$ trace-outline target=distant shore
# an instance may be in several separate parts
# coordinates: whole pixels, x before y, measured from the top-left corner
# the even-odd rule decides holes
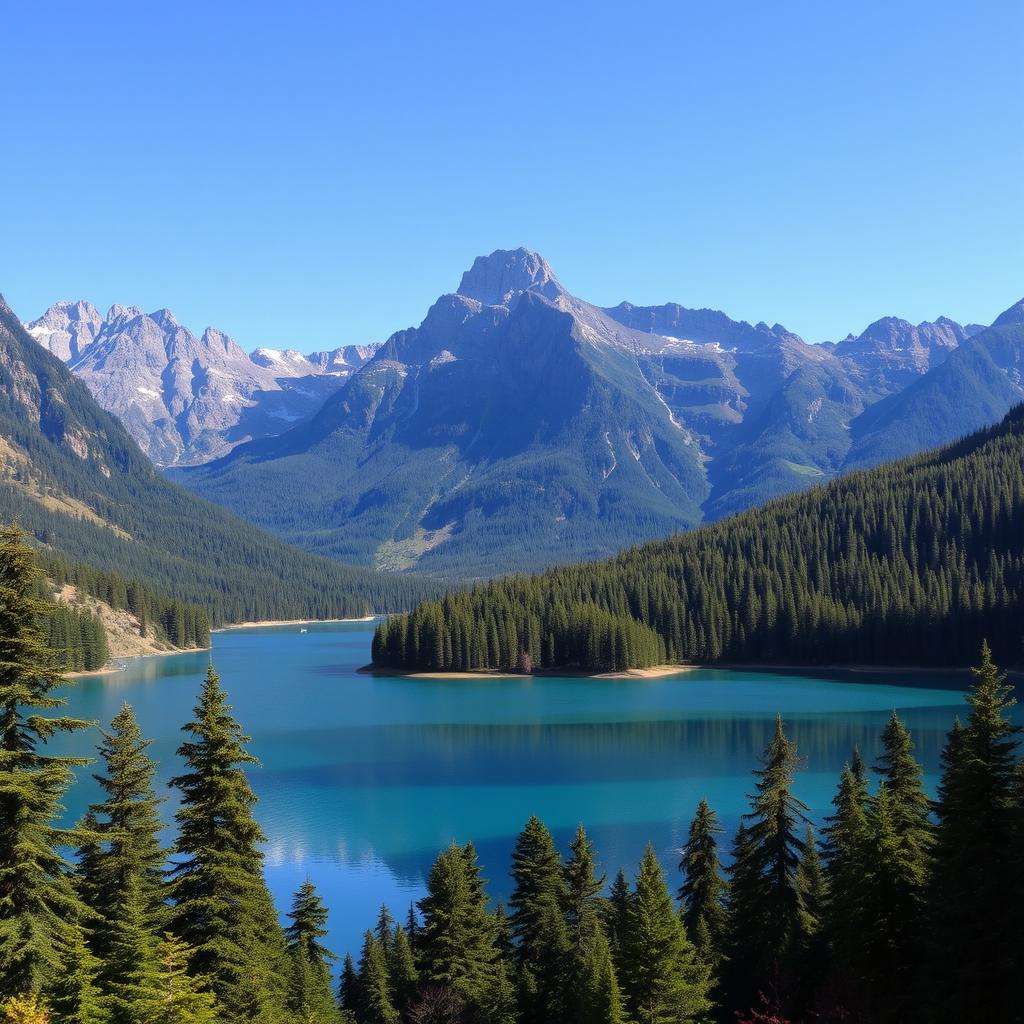
[[[692,671],[701,666],[689,665],[663,665],[610,672],[595,673],[572,669],[550,669],[532,673],[505,672],[496,670],[446,671],[410,671],[376,666],[369,664],[357,670],[365,674],[424,679],[471,679],[536,678],[540,679],[554,677],[565,678],[618,679],[647,679],[665,677]]]
[[[310,619],[276,620],[248,621],[219,627],[211,632],[224,632],[232,630],[265,627],[338,623],[356,623],[373,621],[377,616],[372,614],[364,617],[352,618]]]

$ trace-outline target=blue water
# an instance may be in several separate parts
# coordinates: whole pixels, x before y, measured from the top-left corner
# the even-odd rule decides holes
[[[368,661],[373,624],[346,623],[236,630],[214,635],[213,659],[262,766],[250,772],[267,841],[267,878],[282,909],[306,876],[314,880],[331,907],[331,941],[336,952],[357,951],[360,936],[385,901],[399,918],[423,892],[423,881],[436,852],[453,840],[476,842],[494,894],[508,895],[508,858],[516,833],[534,812],[546,822],[564,849],[579,821],[586,824],[610,878],[621,865],[632,871],[650,839],[675,883],[676,856],[699,798],[707,797],[729,831],[736,827],[752,784],[750,774],[780,712],[806,761],[795,788],[816,815],[827,812],[840,769],[855,742],[870,761],[877,749],[878,734],[894,707],[911,727],[932,788],[942,743],[955,715],[964,713],[964,677],[850,677],[841,681],[780,674],[703,670],[655,680],[534,679],[430,680],[365,675],[355,671]],[[210,656],[206,653],[132,660],[122,672],[80,680],[68,693],[71,713],[107,724],[125,700],[132,704],[161,766],[161,781],[177,772],[181,724],[188,721]],[[85,769],[67,802],[70,820],[97,798],[97,786]],[[60,740],[62,747],[86,754],[96,747],[96,732]],[[167,816],[173,815],[174,795],[168,792]]]

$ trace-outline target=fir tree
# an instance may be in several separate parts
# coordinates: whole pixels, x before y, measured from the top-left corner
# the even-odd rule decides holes
[[[737,835],[736,853],[729,877],[735,919],[730,954],[734,967],[732,996],[737,1006],[750,1006],[759,991],[772,990],[784,998],[791,987],[806,937],[798,868],[804,853],[804,842],[797,829],[806,824],[806,805],[792,794],[792,779],[799,762],[795,749],[785,735],[781,717],[776,722],[775,733],[764,754],[762,767],[756,770],[756,792],[751,798],[751,811],[744,816],[745,828]],[[745,980],[735,977],[738,970],[744,971]]]
[[[575,947],[579,948],[583,940],[592,931],[592,920],[596,923],[600,905],[600,894],[605,882],[605,876],[597,877],[595,855],[583,825],[579,825],[570,847],[570,856],[564,867],[564,883],[566,918],[571,939]]]
[[[575,974],[574,1001],[575,1012],[572,1018],[580,1024],[624,1024],[625,1018],[622,995],[608,940],[600,926],[596,926],[585,939],[579,954],[579,965]]]
[[[219,1020],[214,997],[203,978],[195,978],[188,973],[189,951],[183,942],[171,933],[164,933],[157,948],[155,985],[147,987],[140,1000],[140,1021],[146,1024],[218,1024]]]
[[[259,847],[264,837],[252,814],[256,799],[242,768],[257,763],[244,745],[249,741],[231,715],[226,696],[211,665],[192,721],[184,729],[192,737],[178,748],[188,771],[171,781],[181,794],[181,806],[176,816],[180,834],[174,851],[180,856],[173,866],[174,932],[193,949],[192,969],[209,978],[222,1020],[229,1023],[280,1012],[287,1000],[288,962],[282,931],[262,874],[263,857]]]
[[[63,683],[53,651],[47,646],[40,623],[49,606],[35,596],[40,573],[19,529],[0,526],[0,997],[38,992],[51,972],[58,968],[58,949],[68,938],[67,931],[84,913],[58,848],[79,842],[76,833],[54,827],[61,799],[73,779],[71,768],[85,760],[42,754],[39,748],[56,733],[84,728],[87,722],[48,714],[65,704],[53,691]]]
[[[409,1005],[414,996],[418,982],[418,976],[413,949],[406,931],[400,926],[396,925],[392,934],[389,973],[391,989],[395,1006],[401,1012]]]
[[[614,965],[621,983],[625,961],[625,943],[629,928],[630,913],[633,896],[625,871],[620,868],[610,888],[608,902],[605,912],[604,925],[608,937]]]
[[[132,707],[125,703],[113,720],[111,732],[103,737],[98,751],[106,773],[94,775],[105,795],[104,800],[90,807],[90,824],[100,838],[82,857],[80,870],[85,884],[81,893],[97,916],[91,941],[94,951],[103,959],[109,951],[114,923],[110,918],[110,910],[116,906],[128,888],[132,887],[141,906],[145,925],[154,941],[160,933],[166,916],[163,867],[167,855],[159,840],[162,825],[159,814],[160,800],[154,790],[156,763],[146,754],[151,742],[142,738]]]
[[[930,805],[922,783],[922,770],[914,755],[912,737],[894,711],[882,735],[883,750],[874,769],[884,784],[891,802],[893,826],[907,849],[907,855],[913,858],[926,870],[933,839],[933,829],[929,819]]]
[[[331,986],[331,964],[337,957],[319,941],[327,935],[326,925],[328,914],[312,882],[307,879],[296,893],[288,917],[291,923],[285,930],[286,942],[291,961],[290,1008],[301,1020],[310,1024],[325,1024],[337,1020],[337,1010]]]
[[[974,683],[967,699],[971,707],[965,727],[952,730],[943,756],[942,777],[936,810],[939,823],[931,901],[933,1012],[935,1020],[1017,1020],[1020,1016],[1019,980],[1024,970],[1024,955],[1017,937],[1024,912],[1018,853],[1020,815],[1017,750],[1021,728],[1010,721],[1009,713],[1015,702],[1010,687],[995,665],[987,643],[982,646],[981,665],[974,669]]]
[[[360,995],[358,974],[350,953],[345,955],[339,984],[338,999],[342,1012],[351,1016],[354,1021],[359,1009],[361,1000]]]
[[[427,880],[427,894],[419,904],[424,921],[419,966],[421,985],[436,991],[449,992],[459,1001],[481,1009],[487,1005],[498,977],[493,917],[489,914],[473,846],[468,843],[464,848],[453,844],[435,860]]]
[[[567,894],[560,858],[548,829],[534,816],[529,820],[517,839],[512,856],[515,886],[509,901],[511,912],[509,918],[515,944],[515,953],[520,973],[521,1007],[524,1024],[541,1024],[564,1017],[566,1001],[566,963],[569,957],[570,940],[564,916]]]
[[[727,927],[725,895],[727,887],[722,876],[716,836],[722,834],[717,817],[706,801],[701,799],[690,827],[687,842],[683,849],[679,867],[684,876],[679,895],[687,932],[694,940],[703,959],[711,965],[717,964],[722,953]]]
[[[710,1008],[708,993],[710,982],[709,972],[686,935],[681,917],[674,908],[662,869],[652,848],[648,845],[636,878],[636,890],[631,902],[625,949],[623,980],[630,1017],[639,1024],[672,1024],[703,1019]]]
[[[390,983],[385,955],[377,938],[371,930],[365,933],[359,968],[359,981],[360,1003],[358,1018],[361,1024],[397,1024],[399,1016],[391,1000]]]
[[[51,1013],[54,1024],[108,1024],[110,1017],[101,999],[97,981],[100,964],[87,945],[82,927],[72,927],[62,939],[58,949],[59,967],[51,981],[46,994],[46,1001]]]
[[[112,1024],[136,1024],[142,1017],[142,1008],[147,995],[156,988],[158,975],[157,948],[146,919],[146,909],[136,881],[132,878],[111,910],[110,917],[109,948],[103,961],[100,978],[104,1004]]]

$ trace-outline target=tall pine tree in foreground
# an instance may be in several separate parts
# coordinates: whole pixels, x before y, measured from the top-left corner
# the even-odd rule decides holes
[[[288,916],[291,922],[285,931],[287,946],[291,960],[291,977],[289,999],[290,1008],[299,1020],[311,1024],[328,1024],[337,1020],[338,1015],[331,982],[331,964],[337,957],[320,942],[327,934],[327,911],[312,882],[307,879],[296,893]]]
[[[140,1020],[148,1024],[219,1024],[220,1019],[213,994],[209,989],[205,978],[188,973],[190,952],[187,946],[173,934],[164,933],[156,950],[155,983],[147,988],[140,1001]]]
[[[88,723],[54,714],[65,702],[53,692],[63,683],[55,656],[45,641],[39,621],[49,606],[35,596],[40,573],[19,529],[0,526],[0,997],[39,992],[49,974],[59,968],[59,950],[69,939],[68,931],[85,912],[69,878],[68,865],[57,849],[80,841],[74,832],[54,827],[63,795],[73,780],[72,767],[85,760],[43,754],[39,747],[55,734],[84,728]]]
[[[1018,1021],[1024,1019],[1019,982],[1024,973],[1024,955],[1020,939],[1024,908],[1021,878],[1021,815],[1018,750],[1021,728],[1010,721],[1009,713],[1015,702],[1004,674],[997,669],[987,643],[982,646],[980,666],[974,669],[974,684],[967,697],[971,708],[964,728],[954,727],[947,743],[936,811],[939,822],[931,895],[932,966],[928,994],[934,1020]]]
[[[193,949],[191,968],[209,978],[223,1021],[230,1023],[256,1020],[277,1021],[285,1011],[289,973],[283,934],[263,876],[262,833],[252,814],[256,798],[242,769],[258,762],[246,749],[247,738],[231,715],[224,691],[211,665],[193,719],[183,729],[190,737],[178,750],[187,771],[170,782],[181,793],[181,805],[175,817],[180,829],[172,871],[173,931]]]
[[[726,885],[722,876],[716,836],[722,834],[717,815],[703,798],[699,804],[689,830],[679,866],[684,878],[679,894],[687,931],[705,962],[713,966],[719,963],[723,950],[727,930]]]
[[[682,919],[674,907],[661,866],[652,848],[648,845],[637,874],[635,892],[631,902],[625,945],[623,980],[630,1019],[640,1024],[681,1024],[704,1019],[710,1009],[708,994],[711,974],[686,935]]]
[[[89,829],[95,834],[88,848],[82,850],[79,862],[82,895],[94,914],[90,946],[103,961],[110,951],[115,921],[115,910],[130,887],[140,907],[144,929],[155,944],[166,922],[166,899],[164,877],[166,854],[159,840],[162,825],[159,814],[160,800],[154,790],[156,764],[146,753],[152,741],[143,739],[132,708],[125,703],[112,721],[110,733],[104,735],[98,751],[105,771],[94,775],[105,797],[90,808]]]
[[[509,919],[514,939],[521,994],[521,1007],[524,1024],[543,1024],[551,1020],[563,1019],[566,1011],[567,964],[570,958],[571,944],[564,916],[567,893],[561,860],[549,831],[535,815],[530,818],[517,840],[512,856],[515,887],[509,901],[511,913]]]
[[[773,737],[764,754],[762,767],[755,771],[756,791],[751,797],[751,811],[744,816],[744,827],[736,837],[734,862],[730,870],[730,896],[733,909],[730,948],[730,994],[735,1007],[752,1006],[759,992],[772,993],[785,1004],[793,994],[801,955],[806,943],[806,921],[798,869],[805,852],[805,843],[801,835],[807,823],[806,805],[792,793],[793,774],[799,766],[797,752],[785,734],[780,716]]]

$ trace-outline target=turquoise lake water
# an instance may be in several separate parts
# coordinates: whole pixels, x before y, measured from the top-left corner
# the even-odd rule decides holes
[[[269,883],[282,909],[307,875],[315,881],[331,908],[331,941],[336,952],[357,951],[361,932],[371,924],[382,901],[403,919],[410,901],[423,895],[423,880],[436,853],[453,839],[476,842],[495,896],[507,896],[509,854],[516,834],[531,813],[541,816],[565,849],[578,822],[586,824],[610,878],[621,865],[631,873],[650,839],[677,886],[678,849],[698,801],[706,796],[730,832],[736,827],[752,785],[750,774],[780,712],[806,761],[795,788],[816,815],[827,813],[840,769],[856,742],[870,763],[880,730],[894,707],[911,727],[932,788],[941,747],[955,715],[964,715],[963,677],[852,676],[840,681],[780,674],[703,670],[655,680],[532,679],[428,680],[364,675],[355,671],[369,660],[372,623],[341,623],[238,630],[215,634],[213,659],[262,767],[251,772],[265,833]],[[161,764],[161,781],[176,773],[181,724],[189,720],[210,655],[203,653],[129,661],[122,672],[80,680],[68,693],[72,713],[107,725],[124,700],[132,704]],[[85,770],[67,802],[70,820],[97,798],[97,787]],[[98,737],[93,733],[62,740],[63,749],[91,753]],[[174,814],[172,793],[165,814]]]

